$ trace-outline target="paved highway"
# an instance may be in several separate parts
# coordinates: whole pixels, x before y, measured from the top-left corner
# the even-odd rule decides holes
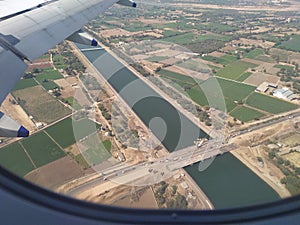
[[[178,169],[182,168],[194,163],[210,158],[212,158],[218,155],[236,148],[234,144],[221,146],[221,143],[213,140],[208,141],[210,142],[205,142],[199,147],[195,146],[191,146],[181,150],[175,151],[162,158],[152,161],[150,161],[134,165],[129,165],[125,163],[121,163],[105,170],[99,171],[99,177],[83,184],[68,191],[67,195],[76,196],[92,188],[110,181],[117,184],[122,184],[138,186],[142,186],[150,184],[153,184],[170,177],[176,173]],[[113,187],[105,185],[101,188],[101,192],[105,192]]]
[[[137,185],[153,184],[165,179],[175,174],[178,169],[182,168],[194,163],[205,160],[235,149],[237,146],[233,144],[229,145],[223,144],[221,140],[214,139],[202,143],[200,147],[192,146],[170,153],[165,157],[156,160],[134,165],[129,165],[125,163],[121,163],[107,169],[99,172],[99,178],[87,182],[79,187],[73,188],[67,193],[74,196],[92,187],[111,181],[116,184]],[[295,112],[284,116],[252,126],[245,130],[236,132],[231,136],[237,136],[263,128],[300,116],[300,112]],[[111,186],[107,186],[107,190],[104,187],[103,192],[112,188]]]
[[[282,122],[288,120],[295,118],[300,116],[300,112],[295,112],[284,116],[266,121],[256,125],[251,126],[247,129],[236,132],[234,132],[232,136],[236,136],[240,135],[253,131],[268,127],[269,126]]]

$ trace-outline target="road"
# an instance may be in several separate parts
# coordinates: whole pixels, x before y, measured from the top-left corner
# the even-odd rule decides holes
[[[70,190],[66,193],[72,196],[76,196],[81,193],[81,194],[94,187],[99,186],[99,192],[101,193],[109,190],[114,186],[118,186],[119,184],[134,185],[144,185],[156,183],[169,177],[176,173],[177,170],[197,162],[217,156],[235,149],[237,146],[233,144],[224,144],[220,141],[216,140],[211,140],[202,143],[201,147],[192,146],[173,152],[162,158],[134,165],[129,165],[125,163],[121,163],[102,171],[98,178],[94,179]],[[300,112],[294,112],[274,120],[268,121],[262,124],[255,125],[248,129],[235,133],[235,136],[241,135],[285,121],[296,117],[300,117]]]
[[[162,158],[134,165],[129,165],[125,163],[121,163],[107,169],[99,172],[99,177],[83,184],[68,191],[67,194],[74,196],[81,194],[88,190],[97,186],[101,185],[101,192],[105,192],[113,187],[104,184],[111,181],[116,184],[122,184],[138,186],[142,186],[157,183],[170,177],[176,173],[180,169],[189,165],[215,156],[231,150],[236,149],[236,145],[228,145],[221,147],[220,144],[214,141],[203,143],[202,147],[192,146],[188,147],[181,150],[175,151]]]
[[[233,133],[232,135],[233,137],[245,134],[249,132],[250,132],[271,126],[278,123],[295,118],[300,116],[300,112],[293,112],[284,116],[273,119],[263,122],[260,124],[253,125],[249,127],[246,129],[239,131]]]

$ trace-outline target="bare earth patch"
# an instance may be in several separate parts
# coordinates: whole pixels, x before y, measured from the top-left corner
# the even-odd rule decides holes
[[[275,83],[276,85],[279,80],[279,77],[275,76],[260,72],[255,72],[257,73],[254,73],[244,81],[244,83],[256,86],[258,86],[264,82]]]
[[[129,36],[133,35],[133,33],[120,28],[115,28],[117,29],[103,30],[99,33],[104,37],[106,38],[112,36]]]
[[[60,79],[58,80],[54,80],[54,81],[58,86],[62,88],[61,93],[63,98],[65,98],[69,97],[74,96],[75,91],[74,89],[69,82],[68,82],[64,79]]]
[[[84,173],[79,166],[71,157],[67,156],[53,162],[39,168],[31,172],[25,176],[25,180],[26,179],[36,184],[46,188],[53,189],[58,186],[69,181],[80,177],[84,175]]]
[[[25,70],[30,72],[32,71],[36,68],[41,69],[49,68],[53,68],[53,65],[51,61],[50,62],[50,58],[40,58],[33,61],[33,62],[29,64],[27,70]]]
[[[146,189],[146,190],[142,192],[136,201],[133,201],[131,197],[132,196],[127,196],[113,203],[113,205],[122,207],[139,208],[158,208],[157,204],[155,200],[154,195],[151,189],[149,188]]]
[[[208,73],[200,73],[193,70],[187,69],[174,65],[172,66],[164,68],[169,71],[181,74],[192,77],[202,80],[207,80],[210,76],[210,74]]]
[[[35,128],[35,124],[29,118],[25,111],[24,111],[20,105],[13,104],[8,100],[13,99],[14,99],[12,95],[10,93],[5,100],[3,102],[0,108],[2,112],[9,116],[28,129],[28,130],[33,131]]]
[[[215,51],[211,53],[208,55],[215,57],[221,57],[225,55],[226,54],[221,52]]]

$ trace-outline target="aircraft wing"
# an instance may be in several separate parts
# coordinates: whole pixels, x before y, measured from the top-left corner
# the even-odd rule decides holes
[[[34,60],[65,39],[69,37],[73,40],[85,41],[88,39],[80,30],[84,25],[104,12],[115,3],[128,6],[136,7],[136,4],[131,0],[52,0],[48,1],[42,0],[27,0],[31,3],[24,7],[12,7],[10,11],[5,10],[5,13],[0,11],[0,105],[18,81],[27,67],[26,62]],[[0,136],[18,136],[18,132],[22,127],[16,128],[16,125],[12,125],[3,113],[0,116]],[[13,6],[13,2],[27,2],[18,0],[9,0]],[[19,136],[28,136],[28,133],[21,132]],[[3,6],[6,0],[0,0],[0,6]],[[91,40],[91,45],[96,45],[95,40]]]

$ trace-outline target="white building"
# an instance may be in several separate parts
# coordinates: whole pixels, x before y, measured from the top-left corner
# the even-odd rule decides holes
[[[298,97],[297,96],[296,94],[295,94],[287,88],[281,88],[283,89],[278,89],[273,92],[273,96],[283,99],[287,100],[291,100],[290,101]]]

